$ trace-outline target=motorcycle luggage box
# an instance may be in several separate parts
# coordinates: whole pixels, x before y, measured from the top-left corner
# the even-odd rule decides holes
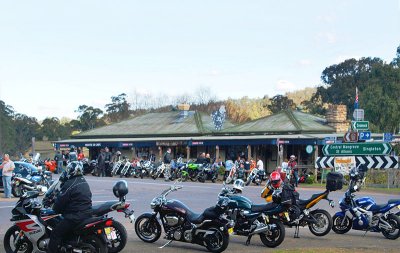
[[[343,174],[336,172],[330,172],[327,174],[326,185],[326,189],[330,191],[333,191],[340,190],[343,188],[343,184],[344,180]]]

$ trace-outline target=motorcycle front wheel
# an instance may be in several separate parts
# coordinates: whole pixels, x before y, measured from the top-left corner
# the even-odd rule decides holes
[[[382,234],[388,239],[394,240],[400,237],[400,218],[397,216],[393,214],[389,214],[386,220],[387,224],[388,222],[392,228],[393,229],[387,230],[381,227],[382,231]]]
[[[13,225],[13,226],[9,228],[5,234],[4,239],[4,248],[6,253],[11,253],[18,252],[29,253],[33,251],[33,246],[31,242],[22,234],[22,237],[19,238],[19,242],[16,241],[19,235],[20,231],[21,231],[19,227],[15,225]],[[18,245],[18,249],[17,251],[14,245]]]
[[[138,237],[143,241],[148,243],[152,243],[156,241],[160,238],[161,234],[161,226],[157,220],[158,219],[152,218],[152,214],[146,213],[148,214],[143,214],[138,217],[135,223],[135,231]]]
[[[267,231],[259,234],[262,242],[265,246],[272,248],[274,248],[280,245],[283,241],[285,237],[285,228],[281,221],[280,221],[276,219],[270,219],[268,225],[273,225],[270,230]]]
[[[229,233],[225,230],[221,231],[218,227],[211,227],[206,230],[214,232],[213,234],[208,234],[205,239],[205,243],[207,250],[214,253],[218,253],[222,252],[228,247],[229,241]]]
[[[315,235],[318,236],[323,236],[329,233],[332,227],[332,220],[331,216],[327,211],[323,210],[316,210],[311,212],[311,214],[315,219],[318,223],[310,223],[308,224],[310,232]]]
[[[249,186],[252,180],[251,176],[249,176],[246,181],[246,184],[244,185]]]
[[[332,225],[332,229],[335,233],[340,234],[344,234],[348,232],[352,227],[352,220],[351,220],[346,216],[339,216],[335,214],[332,219],[333,224]],[[342,226],[342,224],[343,220],[344,222]]]
[[[22,185],[21,184],[18,186],[13,186],[12,189],[12,194],[16,197],[21,197],[26,191]]]

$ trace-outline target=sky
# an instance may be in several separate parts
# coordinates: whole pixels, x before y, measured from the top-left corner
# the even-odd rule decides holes
[[[326,67],[351,58],[374,56],[389,62],[395,57],[396,48],[400,45],[400,0],[375,1],[370,0],[328,1],[210,0],[106,1],[102,0],[68,1],[14,1],[0,0],[0,99],[20,113],[35,117],[39,120],[49,117],[62,117],[77,118],[75,111],[82,103],[103,109],[112,97],[124,92],[130,97],[133,92],[174,95],[193,92],[199,87],[208,87],[220,99],[230,98],[272,96],[299,89],[321,85],[320,75]]]

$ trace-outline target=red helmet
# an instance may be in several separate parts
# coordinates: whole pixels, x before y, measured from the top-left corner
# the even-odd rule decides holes
[[[280,173],[277,171],[273,171],[270,176],[270,182],[272,186],[272,187],[277,188],[279,188],[281,184],[282,180],[281,179]]]

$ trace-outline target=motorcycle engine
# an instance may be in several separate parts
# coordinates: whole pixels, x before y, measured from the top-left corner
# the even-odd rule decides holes
[[[172,227],[177,225],[181,222],[179,221],[183,218],[176,216],[165,216],[165,221],[168,226]]]
[[[38,244],[39,249],[45,251],[46,251],[49,243],[49,240],[51,239],[47,238],[46,239],[40,240]]]

